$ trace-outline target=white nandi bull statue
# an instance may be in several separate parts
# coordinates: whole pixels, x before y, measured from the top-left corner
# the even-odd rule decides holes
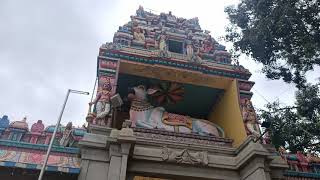
[[[150,89],[146,90],[145,86],[141,85],[133,88],[133,92],[128,93],[128,98],[132,101],[130,111],[130,119],[132,123],[132,127],[148,128],[153,129],[161,129],[169,131],[179,132],[184,133],[194,133],[202,135],[211,135],[219,137],[224,137],[224,131],[220,127],[213,123],[206,120],[199,119],[195,119],[188,116],[179,115],[166,112],[163,107],[153,107],[147,100],[147,94],[150,95],[158,91],[155,89]]]

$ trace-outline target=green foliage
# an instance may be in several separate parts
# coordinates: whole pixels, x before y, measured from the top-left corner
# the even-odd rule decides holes
[[[245,53],[250,56],[256,61],[261,62],[264,66],[263,71],[269,79],[278,79],[282,78],[285,82],[292,82],[296,84],[298,88],[304,87],[306,83],[305,76],[306,71],[313,70],[315,65],[320,65],[320,2],[316,0],[243,0],[236,6],[227,7],[225,10],[229,17],[231,23],[227,29],[227,33],[226,37],[227,41],[233,42],[235,51],[239,53]]]
[[[293,152],[299,151],[303,151],[320,152],[320,94],[319,85],[306,84],[306,86],[300,89],[296,94],[296,101],[294,107],[287,107],[281,108],[278,102],[267,104],[267,110],[260,110],[259,114],[259,118],[271,123],[272,138],[272,142],[276,147],[283,146],[287,148]]]

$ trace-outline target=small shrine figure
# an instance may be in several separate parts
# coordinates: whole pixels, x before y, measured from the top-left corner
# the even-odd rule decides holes
[[[246,129],[248,133],[248,134],[252,135],[256,138],[259,138],[260,136],[260,132],[257,126],[259,123],[257,120],[256,114],[250,100],[248,99],[244,99],[244,101],[242,105],[242,114]]]
[[[135,40],[139,42],[144,43],[145,41],[145,36],[143,30],[144,29],[139,28],[135,28],[134,31],[133,37],[134,35],[134,40]]]
[[[162,35],[160,36],[159,45],[159,56],[162,57],[167,57],[168,55],[168,51],[166,41],[166,35]]]
[[[204,53],[208,53],[213,49],[212,40],[209,34],[204,41],[202,43],[201,51]]]
[[[299,162],[299,166],[303,172],[308,172],[309,168],[308,167],[308,162],[306,157],[301,151],[297,151],[296,156]]]
[[[265,132],[263,139],[263,143],[266,144],[271,144],[271,130],[270,129],[266,129]]]
[[[191,43],[192,42],[187,42],[186,49],[187,58],[190,62],[191,61],[194,55],[193,47]]]
[[[69,122],[66,126],[64,130],[63,135],[59,143],[61,145],[59,146],[63,146],[66,147],[71,145],[72,135],[73,131],[72,126],[72,122]]]
[[[137,11],[136,9],[136,15],[139,17],[145,17],[145,12],[143,6],[140,5],[138,9]]]
[[[191,26],[196,29],[201,29],[199,23],[199,19],[196,17],[188,20],[187,19],[189,26]]]
[[[200,50],[201,49],[197,49],[196,53],[194,53],[194,56],[192,58],[192,62],[198,63],[199,64],[203,63],[202,59],[200,55],[201,55]]]
[[[166,17],[168,21],[172,22],[176,22],[177,20],[177,19],[174,15],[173,16],[171,11],[170,10],[169,13]]]
[[[109,82],[107,82],[102,85],[101,90],[97,95],[95,100],[94,101],[89,103],[90,107],[93,103],[95,106],[96,112],[96,116],[95,120],[97,125],[102,125],[102,126],[106,125],[107,127],[111,127],[111,120],[109,117],[110,112],[111,108],[110,101],[111,92],[112,88]]]

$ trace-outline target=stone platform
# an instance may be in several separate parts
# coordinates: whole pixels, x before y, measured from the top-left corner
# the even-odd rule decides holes
[[[91,179],[100,180],[127,180],[132,179],[136,176],[145,176],[176,180],[195,179],[218,180],[216,179],[241,180],[255,180],[284,179],[283,175],[283,171],[288,165],[277,155],[272,147],[265,148],[262,144],[255,143],[250,136],[239,148],[233,148],[231,139],[212,137],[205,137],[197,135],[189,135],[172,133],[168,132],[164,133],[158,130],[154,130],[123,128],[120,130],[112,129],[109,135],[87,133],[79,144],[81,147],[81,156],[82,162],[79,180],[87,180]]]

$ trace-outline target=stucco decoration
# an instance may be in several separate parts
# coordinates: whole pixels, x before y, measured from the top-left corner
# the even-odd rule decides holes
[[[45,157],[45,154],[44,154],[37,152],[24,152],[18,151],[4,150],[0,150],[0,162],[14,162],[18,163],[35,164],[42,164]],[[80,168],[80,158],[76,157],[67,156],[59,155],[54,155],[50,155],[50,156],[48,160],[48,165],[50,166],[67,167],[76,168]]]
[[[184,149],[180,151],[171,149],[166,147],[163,147],[161,155],[162,156],[162,160],[165,161],[177,163],[189,164],[196,165],[208,165],[208,157],[207,152],[195,152],[193,153],[188,150],[189,149]]]
[[[175,144],[186,144],[190,145],[221,146],[226,146],[231,147],[232,140],[230,139],[221,138],[213,136],[201,136],[193,134],[188,134],[171,132],[155,129],[134,128],[135,133],[134,133],[137,138],[154,142],[165,142]],[[207,137],[209,138],[204,138]]]
[[[63,134],[62,139],[61,137],[59,144],[61,145],[59,146],[64,146],[66,147],[71,145],[73,140],[74,139],[72,135],[74,130],[73,128],[72,130],[72,122],[69,122],[65,128]]]
[[[257,117],[255,111],[251,102],[250,99],[246,98],[242,98],[241,101],[241,108],[242,112],[243,120],[244,121],[246,130],[248,135],[252,135],[256,138],[260,137],[261,134],[259,128],[259,122],[257,119]]]
[[[8,127],[9,125],[9,120],[7,115],[3,115],[2,119],[1,117],[0,120],[0,128],[3,128],[4,129]]]
[[[31,127],[31,132],[35,133],[39,133],[43,132],[44,128],[44,123],[43,125],[42,120],[38,120],[36,124],[35,122]]]
[[[221,127],[209,121],[201,119],[198,119],[186,116],[167,113],[163,107],[154,107],[148,102],[147,98],[147,94],[151,95],[157,92],[157,90],[151,88],[147,90],[144,85],[140,85],[132,89],[135,92],[129,93],[128,98],[132,101],[130,109],[130,119],[132,122],[131,126],[133,127],[155,129],[160,129],[168,131],[178,132],[183,133],[195,133],[201,135],[207,136],[211,136],[224,137],[224,133]]]
[[[26,122],[27,118],[25,117],[20,121],[15,121],[10,124],[9,127],[12,128],[27,130],[28,130],[28,124]]]

